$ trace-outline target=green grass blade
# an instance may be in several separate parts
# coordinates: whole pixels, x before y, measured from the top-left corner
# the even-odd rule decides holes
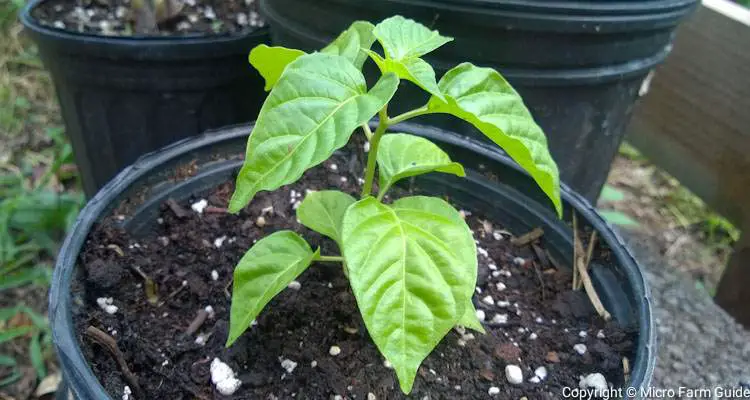
[[[30,342],[29,349],[29,357],[30,361],[36,372],[39,379],[43,379],[46,375],[46,367],[43,353],[41,343],[41,335],[38,331],[33,337]]]
[[[16,338],[24,335],[32,331],[35,328],[32,326],[21,326],[18,327],[0,331],[0,344],[7,342]]]

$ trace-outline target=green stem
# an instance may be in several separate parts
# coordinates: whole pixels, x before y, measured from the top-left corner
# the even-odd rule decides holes
[[[315,259],[315,261],[326,262],[344,262],[344,257],[340,256],[328,256],[318,255]]]
[[[372,139],[373,134],[367,122],[361,126],[368,141]]]
[[[379,124],[370,141],[370,149],[367,162],[365,181],[362,192],[362,196],[363,198],[371,194],[376,166],[377,154],[380,140],[383,135],[389,126],[387,112],[387,104],[379,113]]]
[[[409,111],[387,120],[387,125],[394,125],[398,123],[403,122],[409,119],[423,115],[432,113],[426,105],[419,108]]]
[[[386,186],[379,188],[377,199],[382,202],[383,199],[387,193],[388,189],[390,189],[390,187],[391,186],[387,185]]]

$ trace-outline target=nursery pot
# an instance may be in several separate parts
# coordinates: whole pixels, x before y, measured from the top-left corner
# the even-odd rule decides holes
[[[266,28],[236,35],[134,36],[105,36],[52,28],[39,22],[35,15],[36,8],[48,0],[33,0],[28,3],[21,13],[21,21],[38,47],[42,61],[51,74],[57,94],[67,134],[70,138],[85,192],[90,197],[118,172],[142,155],[184,138],[199,134],[206,130],[253,120],[265,97],[262,79],[247,61],[247,54],[254,46],[269,41]]]
[[[404,123],[399,130],[430,139],[467,168],[467,178],[460,178],[444,175],[428,175],[416,181],[415,185],[433,194],[449,198],[458,206],[481,213],[494,220],[501,221],[507,229],[523,233],[535,227],[544,228],[543,242],[550,254],[559,260],[571,260],[573,252],[572,234],[568,223],[573,212],[577,213],[578,224],[599,232],[600,243],[610,250],[608,260],[592,268],[592,279],[604,304],[621,326],[634,328],[637,332],[631,365],[630,381],[623,384],[634,387],[646,387],[650,382],[655,364],[655,331],[648,289],[640,268],[620,238],[582,197],[563,185],[562,192],[566,218],[560,220],[532,179],[507,157],[491,147],[475,140],[436,128]],[[186,139],[156,152],[144,156],[122,171],[92,198],[81,213],[66,239],[57,260],[50,295],[50,316],[54,342],[65,382],[76,399],[95,400],[111,398],[93,373],[82,352],[81,343],[82,332],[76,332],[72,314],[80,307],[81,292],[71,293],[71,285],[80,278],[80,255],[95,224],[116,211],[123,228],[136,236],[147,234],[153,229],[162,204],[169,198],[182,202],[204,196],[218,184],[231,179],[241,165],[247,138],[252,126],[244,126],[212,132]],[[178,171],[188,165],[194,173],[188,176]],[[497,176],[500,180],[491,180],[488,175]]]
[[[696,0],[545,1],[541,0],[388,0],[378,1],[356,0],[262,0],[262,9],[271,29],[272,40],[275,44],[308,50],[320,49],[356,20],[378,21],[396,14],[413,19],[456,39],[426,57],[435,67],[438,77],[454,66],[465,61],[499,70],[520,93],[536,119],[548,136],[551,152],[560,167],[563,181],[592,202],[597,198],[622,139],[636,99],[648,90],[647,75],[668,55],[676,26],[698,4]],[[405,84],[410,90],[397,97],[394,109],[402,111],[424,104],[426,96],[412,84]],[[453,119],[432,117],[430,121],[444,128],[474,136],[476,131]]]

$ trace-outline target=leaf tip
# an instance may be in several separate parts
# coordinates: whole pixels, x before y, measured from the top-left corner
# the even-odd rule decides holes
[[[401,390],[404,394],[409,394],[412,390],[417,371],[409,371],[409,367],[408,369],[405,365],[404,367],[397,369],[397,376],[399,381],[399,385]]]

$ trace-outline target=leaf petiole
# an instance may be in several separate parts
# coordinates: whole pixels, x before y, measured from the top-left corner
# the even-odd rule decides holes
[[[365,136],[368,141],[372,139],[373,134],[370,128],[368,123],[366,123],[361,126],[365,135]]]
[[[326,262],[344,262],[344,257],[340,256],[329,256],[317,255],[313,260],[313,261]]]
[[[396,116],[387,120],[387,123],[389,126],[394,125],[419,116],[432,113],[426,105],[421,107],[404,113]]]

